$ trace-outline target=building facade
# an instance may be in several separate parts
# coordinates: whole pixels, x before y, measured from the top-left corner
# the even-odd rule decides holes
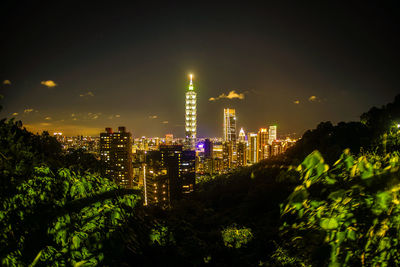
[[[213,143],[209,140],[211,139],[205,139],[204,144],[204,157],[207,158],[212,158],[213,156]]]
[[[197,96],[193,86],[192,75],[190,75],[190,81],[188,89],[186,93],[185,104],[185,130],[186,146],[194,151],[196,143],[197,123],[197,116],[196,103],[197,99],[196,98]]]
[[[258,139],[257,143],[258,149],[258,161],[262,160],[268,157],[267,152],[266,154],[267,149],[266,147],[268,144],[269,136],[268,129],[264,128],[260,128],[258,134]]]
[[[224,141],[228,142],[231,141],[235,143],[237,139],[236,136],[236,118],[235,109],[225,108],[224,111]]]
[[[275,125],[273,126],[269,126],[269,138],[268,142],[271,146],[272,144],[276,139],[277,141],[277,126]]]
[[[241,142],[246,142],[246,138],[245,133],[243,128],[241,128],[239,133],[239,137],[238,141]]]
[[[246,166],[247,164],[247,147],[245,142],[239,142],[237,145],[237,166]]]
[[[162,169],[154,168],[148,167],[150,168],[145,169],[144,184],[144,205],[159,206],[163,208],[167,208],[171,206],[170,196],[170,192],[169,181],[166,169]]]
[[[180,145],[160,145],[161,163],[161,168],[166,169],[169,182],[169,194],[171,201],[177,200],[181,199],[185,195],[193,192],[195,185],[195,168],[196,156],[195,151],[191,150],[183,150],[183,147]]]
[[[133,175],[132,160],[132,134],[126,131],[125,127],[119,127],[117,132],[113,132],[111,128],[106,128],[106,133],[100,133],[100,155],[101,159],[105,164],[105,175],[115,181],[119,184],[127,188],[131,188],[132,186]]]
[[[233,142],[228,141],[223,143],[223,154],[222,152],[223,166],[224,170],[229,170],[234,168],[235,167],[234,154],[234,149]]]
[[[253,164],[258,162],[258,138],[257,134],[253,133],[249,133],[248,135],[248,139],[249,147],[248,146],[249,152],[249,159],[252,164]]]

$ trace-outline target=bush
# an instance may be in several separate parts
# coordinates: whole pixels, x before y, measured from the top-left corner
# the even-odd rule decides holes
[[[400,236],[400,206],[399,153],[395,152],[382,156],[367,154],[356,158],[351,155],[346,149],[337,162],[330,168],[324,161],[320,153],[316,151],[309,155],[297,169],[301,176],[301,184],[297,186],[289,197],[286,205],[282,206],[281,212],[283,221],[280,234],[285,238],[288,249],[295,256],[305,260],[310,259],[316,265],[324,265],[328,262],[330,266],[363,266],[367,265],[380,266],[396,266],[400,264],[400,257],[398,253]]]
[[[66,169],[60,169],[57,174],[53,174],[48,167],[35,167],[34,177],[23,182],[17,186],[15,195],[5,200],[0,208],[0,255],[3,265],[10,266],[36,264],[47,265],[95,265],[103,262],[106,254],[112,252],[118,255],[118,249],[122,249],[119,244],[118,233],[128,218],[135,215],[134,208],[141,199],[130,191],[120,189],[112,182],[95,175],[87,174],[83,176],[79,176]],[[110,245],[115,240],[114,244]]]
[[[235,225],[226,228],[221,231],[222,238],[226,247],[235,248],[240,248],[245,245],[252,240],[253,236],[250,228],[246,228],[246,227],[239,228]]]

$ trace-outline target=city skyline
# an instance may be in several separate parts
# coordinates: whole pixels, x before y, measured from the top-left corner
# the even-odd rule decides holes
[[[188,146],[194,150],[197,139],[202,139],[210,137],[210,136],[197,137],[197,96],[193,82],[193,74],[189,74],[189,84],[188,89],[185,94],[185,132],[184,137]],[[229,108],[224,108],[223,111],[224,115],[224,119],[223,132],[222,138],[226,141],[236,140],[236,136],[238,133],[236,127],[236,116],[235,109]],[[62,127],[56,128],[42,128],[40,131],[46,131],[53,135],[76,136],[84,135],[87,136],[101,136],[101,130],[98,132],[92,132],[92,134],[83,134],[82,132],[78,132],[74,134],[69,134],[62,131]],[[291,136],[291,133],[284,133],[283,135],[287,136]],[[25,123],[24,127],[31,128],[31,125],[26,125]],[[148,137],[152,138],[152,137],[156,138],[159,137],[154,135]],[[154,115],[152,119],[156,119],[158,117]],[[26,113],[34,112],[36,110],[32,110]],[[112,129],[108,124],[106,128]],[[140,135],[135,138],[145,137]],[[276,132],[276,126],[269,126],[270,128],[275,127]],[[165,135],[172,135],[174,134],[167,133]],[[183,138],[179,135],[178,133],[178,138]],[[115,115],[119,118],[121,115]],[[97,116],[96,113],[92,115]],[[216,101],[214,99],[210,101]],[[90,116],[91,113],[87,115]],[[241,130],[244,128],[242,126]],[[51,124],[47,125],[50,126]]]
[[[396,86],[399,78],[397,64],[399,57],[396,22],[397,16],[390,4],[365,3],[361,6],[349,3],[344,8],[340,3],[296,4],[286,5],[269,3],[261,5],[241,4],[188,5],[166,4],[155,8],[144,4],[140,5],[70,3],[36,6],[33,2],[22,5],[6,2],[0,26],[3,32],[0,94],[4,95],[2,117],[14,117],[34,132],[45,130],[63,132],[69,135],[94,135],[106,127],[126,126],[134,136],[163,136],[168,133],[184,138],[184,115],[182,111],[187,81],[185,77],[190,73],[195,74],[198,90],[197,137],[222,136],[221,127],[224,118],[218,114],[226,107],[237,109],[237,126],[256,131],[261,127],[277,124],[281,133],[294,133],[299,138],[305,130],[315,128],[320,121],[357,121],[360,115],[372,106],[380,106],[392,99],[398,91]]]

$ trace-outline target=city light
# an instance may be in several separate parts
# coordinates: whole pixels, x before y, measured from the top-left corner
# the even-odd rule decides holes
[[[256,133],[246,133],[242,127],[237,133],[238,116],[235,108],[223,108],[223,138],[198,139],[197,135],[197,111],[196,94],[193,83],[193,75],[189,74],[190,79],[185,96],[185,138],[175,138],[173,134],[166,134],[164,138],[143,136],[132,139],[132,134],[127,131],[125,127],[119,127],[115,132],[109,127],[97,139],[89,136],[66,137],[60,132],[55,132],[54,136],[62,143],[64,149],[73,148],[84,148],[93,153],[98,153],[99,158],[106,163],[105,173],[124,187],[131,188],[134,184],[145,187],[145,205],[151,205],[155,203],[168,206],[171,199],[168,193],[166,198],[160,195],[157,188],[168,188],[167,180],[163,178],[168,176],[167,165],[173,163],[178,178],[196,176],[221,174],[229,172],[239,167],[248,166],[285,152],[285,151],[296,142],[288,137],[277,140],[277,125],[260,127]],[[194,181],[181,185],[179,190],[186,194],[192,192]],[[160,159],[154,159],[154,152],[160,153],[161,169],[154,167],[147,159],[151,162]],[[167,179],[176,179],[172,176]],[[400,128],[400,124],[396,125]]]

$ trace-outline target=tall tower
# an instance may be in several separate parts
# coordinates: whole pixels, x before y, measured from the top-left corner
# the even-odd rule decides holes
[[[231,141],[234,143],[236,143],[236,120],[235,109],[225,108],[224,111],[224,141]]]
[[[197,126],[196,117],[196,93],[194,90],[194,88],[192,80],[192,74],[190,74],[190,83],[188,89],[186,93],[185,118],[185,131],[186,143],[188,147],[193,150],[195,149],[196,137]]]
[[[277,138],[277,126],[275,125],[273,126],[269,126],[269,138],[268,143],[271,145]]]
[[[265,159],[267,157],[266,152],[266,147],[264,146],[268,145],[268,140],[269,136],[268,129],[264,128],[260,128],[259,132],[258,133],[258,138],[257,142],[258,146],[258,161]]]
[[[117,132],[113,132],[111,128],[106,128],[106,133],[100,133],[100,155],[102,160],[105,164],[105,175],[113,179],[119,184],[127,188],[131,188],[132,186],[133,173],[132,164],[132,134],[129,132],[127,132],[125,127],[119,127]]]
[[[245,142],[246,140],[245,133],[243,128],[241,128],[239,134],[239,142]]]
[[[249,150],[249,158],[251,163],[253,163],[253,164],[258,162],[258,141],[257,134],[255,133],[250,133],[248,134]]]

